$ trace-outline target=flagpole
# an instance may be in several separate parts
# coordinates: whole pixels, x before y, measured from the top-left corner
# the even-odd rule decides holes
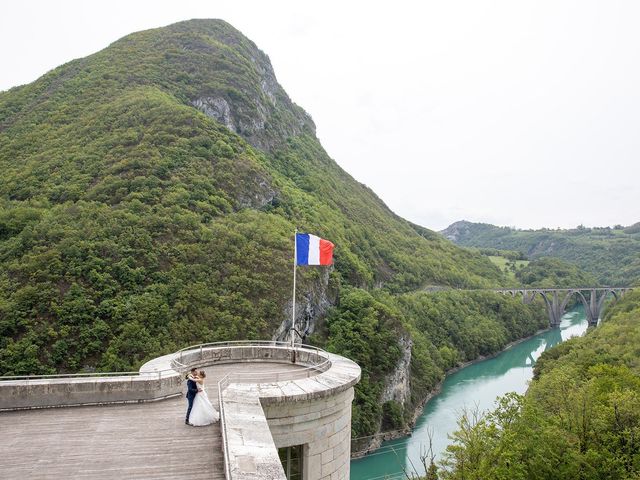
[[[297,227],[294,234],[294,243],[293,268],[293,290],[292,313],[291,341],[292,348],[295,347],[295,327],[296,305],[296,287],[297,253]]]

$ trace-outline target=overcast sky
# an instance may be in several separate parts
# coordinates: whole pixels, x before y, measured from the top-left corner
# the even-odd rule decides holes
[[[397,213],[414,222],[438,230],[459,219],[528,228],[632,224],[640,220],[640,1],[625,1],[399,1],[246,1],[242,0],[172,1],[39,1],[24,0],[3,4],[0,20],[0,91],[31,81],[66,61],[93,53],[128,33],[194,18],[222,18],[238,28],[270,56],[278,79],[292,99],[314,117],[320,140],[330,155],[357,180],[368,185]]]

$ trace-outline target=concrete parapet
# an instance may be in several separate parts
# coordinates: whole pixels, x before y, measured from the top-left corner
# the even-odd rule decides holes
[[[284,472],[276,474],[274,465],[280,464],[276,448],[302,445],[303,449],[303,477],[307,480],[345,480],[349,479],[351,407],[354,394],[353,387],[360,378],[360,369],[357,364],[337,355],[327,354],[331,365],[327,370],[306,378],[267,383],[233,383],[221,394],[221,412],[227,420],[222,432],[228,440],[226,456],[231,467],[231,480],[271,478],[278,479],[283,478]],[[242,411],[251,411],[253,416],[262,412],[262,418],[244,430],[235,427],[237,407],[250,401],[254,402],[259,399],[260,409],[255,405],[247,405]],[[255,443],[257,438],[259,445],[252,460],[252,450],[246,448],[247,443]],[[258,465],[265,465],[264,470],[272,476],[260,476]],[[245,476],[248,470],[253,470],[255,465],[256,476]],[[244,467],[238,464],[238,458],[242,459]]]
[[[173,354],[157,358],[143,365],[137,373],[72,376],[49,376],[0,379],[0,411],[36,408],[154,401],[183,393],[183,373],[192,366],[203,367],[219,364],[258,362],[295,364],[297,369],[236,373],[223,378],[218,385],[221,417],[221,429],[228,480],[285,479],[277,448],[301,445],[305,480],[347,480],[349,476],[351,403],[354,395],[353,387],[360,379],[360,367],[348,359],[311,347],[302,346],[293,349],[288,345],[270,341],[256,344],[230,342],[192,347]]]
[[[212,344],[185,350],[153,359],[142,366],[138,372],[108,374],[64,375],[6,378],[0,377],[0,411],[35,408],[75,406],[156,401],[181,394],[183,389],[183,370],[190,366],[207,366],[222,363],[256,362],[291,363],[292,351],[289,347],[268,342],[257,344],[231,342],[219,345]],[[298,348],[295,353],[299,365],[309,365],[312,371],[303,369],[285,374],[279,371],[274,373],[272,378],[262,374],[254,378],[256,382],[261,380],[276,381],[281,377],[290,378],[306,377],[329,368],[330,364],[321,350]],[[245,374],[247,381],[253,380],[251,375]]]
[[[0,411],[21,409],[51,407],[154,401],[174,396],[181,393],[181,380],[176,373],[167,375],[143,374],[124,377],[96,377],[60,378],[30,380],[0,381]]]
[[[226,446],[225,457],[228,469],[229,480],[287,480],[261,404],[258,393],[255,389],[235,389],[233,384],[224,392],[221,406],[224,442]]]

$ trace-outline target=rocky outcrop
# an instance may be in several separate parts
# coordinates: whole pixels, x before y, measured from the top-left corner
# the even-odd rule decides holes
[[[403,336],[399,339],[398,343],[401,348],[402,355],[393,372],[386,377],[385,386],[381,398],[382,403],[392,400],[406,407],[410,398],[410,370],[413,342],[409,336]]]
[[[386,377],[383,391],[380,398],[380,404],[390,401],[394,401],[401,405],[404,409],[415,408],[410,404],[411,386],[410,380],[411,376],[410,370],[411,364],[413,342],[411,338],[405,334],[399,338],[398,343],[401,349],[401,357],[393,371]],[[373,436],[360,439],[357,441],[352,442],[352,456],[359,457],[375,450],[380,447],[383,441],[390,440],[408,435],[412,426],[417,418],[415,414],[412,420],[405,430],[385,431],[381,431],[382,424],[379,425],[378,430]]]
[[[311,282],[310,285],[304,286],[305,281],[298,290],[296,302],[296,330],[303,336],[302,340],[305,344],[305,339],[316,331],[319,324],[326,316],[327,310],[336,303],[336,294],[330,291],[328,284],[329,279],[330,269],[323,269],[319,278]],[[283,312],[284,317],[280,325],[271,339],[281,341],[290,339],[289,334],[292,322],[292,302],[288,301]],[[301,340],[298,335],[296,340]]]
[[[231,114],[231,108],[228,102],[223,97],[204,97],[196,99],[192,103],[192,105],[197,108],[209,117],[214,119],[225,126],[230,130],[237,134],[237,130]]]
[[[473,223],[463,220],[452,224],[444,230],[440,232],[443,236],[452,242],[457,243],[461,241],[461,239],[465,238],[470,235],[470,228]]]
[[[301,108],[293,103],[277,80],[268,56],[253,43],[236,31],[230,34],[232,27],[227,24],[221,28],[210,28],[211,21],[207,23],[200,26],[206,34],[214,36],[215,40],[232,48],[241,55],[234,58],[230,67],[221,64],[222,69],[228,68],[234,73],[239,69],[244,70],[255,80],[251,82],[239,81],[231,86],[227,85],[217,89],[213,83],[197,97],[191,99],[191,104],[209,117],[214,119],[244,138],[254,147],[267,152],[272,152],[282,145],[288,138],[305,133],[315,136],[315,124],[309,115]],[[224,25],[221,21],[212,22]]]
[[[277,200],[278,192],[271,185],[267,179],[257,175],[253,180],[253,185],[249,188],[245,188],[237,193],[237,201],[240,208],[248,208],[261,209],[267,205],[272,203]]]

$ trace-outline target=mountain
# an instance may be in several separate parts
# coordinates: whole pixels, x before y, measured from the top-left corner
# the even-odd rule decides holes
[[[317,140],[312,118],[293,102],[278,83],[267,56],[231,25],[219,20],[194,20],[129,35],[91,56],[64,64],[32,83],[0,94],[0,375],[136,369],[145,360],[192,344],[237,339],[284,339],[291,325],[293,240],[295,228],[322,236],[336,243],[333,268],[298,268],[296,325],[306,341],[356,360],[362,367],[362,381],[356,386],[352,425],[354,438],[372,435],[382,428],[402,430],[450,368],[483,355],[494,354],[511,341],[531,334],[547,324],[543,307],[491,292],[461,292],[450,287],[474,288],[504,286],[509,280],[485,255],[456,246],[436,233],[397,217],[371,190],[348,175],[328,155]]]
[[[523,230],[465,221],[460,221],[454,223],[441,232],[443,236],[460,246],[521,251],[530,259],[537,259],[543,257],[556,257],[576,265],[595,276],[601,284],[621,286],[630,285],[640,280],[640,223],[627,227],[618,226],[614,227],[592,228],[580,226],[575,229],[559,230]]]
[[[58,67],[32,83],[0,92],[0,374],[44,373],[88,369],[110,370],[134,368],[147,358],[198,342],[245,338],[283,337],[290,323],[293,231],[297,227],[335,242],[335,269],[300,269],[298,320],[303,329],[314,330],[346,286],[397,294],[420,289],[426,285],[476,287],[499,285],[504,276],[485,257],[455,246],[432,231],[413,225],[393,213],[371,190],[348,175],[327,155],[316,137],[313,119],[292,101],[278,83],[268,57],[231,25],[219,20],[194,20],[128,35],[99,52]]]

